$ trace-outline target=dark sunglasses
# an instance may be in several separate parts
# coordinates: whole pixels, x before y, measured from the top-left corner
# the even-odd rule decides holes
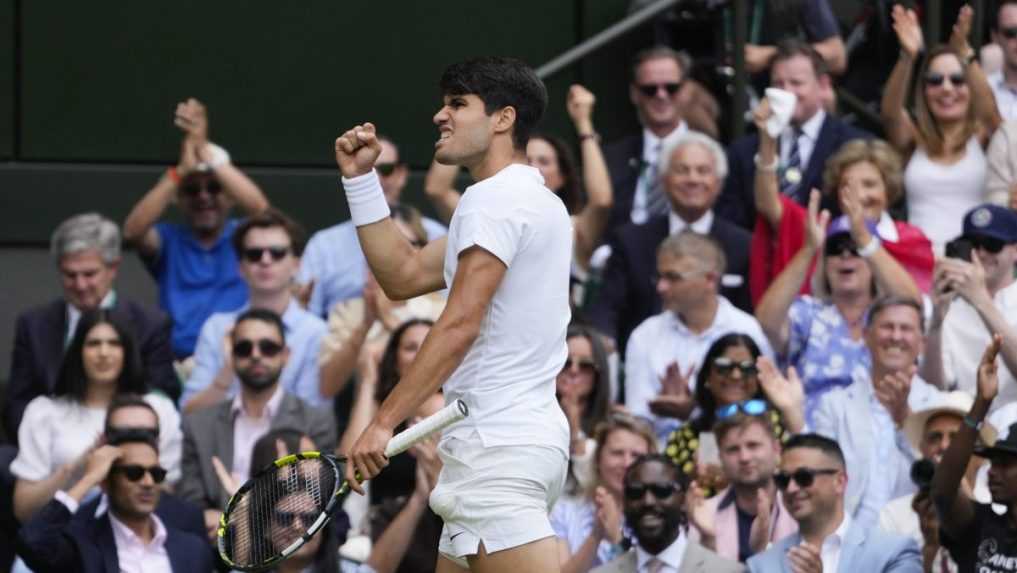
[[[677,491],[681,491],[681,488],[676,484],[672,482],[670,483],[632,484],[624,486],[624,494],[625,498],[633,501],[642,499],[647,491],[650,491],[656,499],[661,500],[668,498]]]
[[[380,163],[375,165],[375,169],[378,171],[379,175],[386,177],[391,175],[395,171],[398,166],[398,163]]]
[[[216,179],[210,179],[203,184],[197,183],[192,183],[182,187],[181,192],[190,197],[194,197],[198,195],[203,191],[207,191],[211,195],[215,196],[222,192],[222,186]]]
[[[301,521],[303,526],[308,527],[317,519],[319,512],[312,511],[308,512],[291,512],[278,510],[273,512],[273,520],[279,525],[285,527],[291,526],[298,517]]]
[[[282,351],[283,345],[271,340],[265,339],[256,340],[257,347],[261,356],[269,358],[276,356]],[[234,357],[241,358],[247,358],[252,356],[255,344],[255,341],[244,339],[234,342],[232,353]]]
[[[981,236],[970,236],[966,238],[971,245],[973,250],[980,249],[992,254],[998,254],[1005,247],[1006,243],[999,239],[991,237]]]
[[[589,374],[595,373],[597,370],[595,363],[589,359],[576,359],[570,358],[566,360],[562,369],[563,372],[572,369],[573,367],[578,368],[581,372]]]
[[[740,412],[752,416],[762,415],[768,410],[769,406],[766,401],[758,399],[752,399],[734,403],[718,408],[715,412],[715,417],[718,421],[732,417]]]
[[[725,357],[718,357],[713,362],[713,370],[718,374],[724,376],[728,376],[735,370],[739,370],[743,377],[753,377],[758,374],[758,370],[754,361],[748,360],[736,363],[732,359]]]
[[[841,470],[835,469],[820,469],[800,468],[791,474],[780,472],[774,475],[774,481],[777,487],[782,490],[786,490],[792,479],[800,488],[807,488],[814,484],[816,475],[832,475],[837,473]]]
[[[850,256],[859,256],[857,247],[852,239],[847,235],[840,235],[826,241],[824,247],[824,255],[827,257],[834,257],[846,254]]]
[[[637,89],[646,97],[654,97],[660,89],[664,89],[669,96],[672,96],[679,91],[682,85],[682,82],[666,82],[668,83],[652,84],[641,84],[637,85]]]
[[[954,86],[962,86],[966,84],[966,79],[963,73],[956,73],[947,75],[936,73],[930,73],[925,76],[924,81],[927,87],[940,87],[947,79]]]
[[[1004,38],[1009,39],[1013,39],[1017,38],[1017,27],[1010,27],[1008,28],[1004,28],[1000,29],[1000,33]]]
[[[265,253],[268,252],[272,261],[277,262],[283,259],[290,251],[290,247],[267,247],[265,248],[247,248],[243,249],[242,254],[243,258],[249,263],[257,263],[262,261]]]
[[[131,482],[136,482],[141,480],[147,472],[152,478],[154,483],[159,484],[165,480],[167,474],[167,470],[158,465],[149,467],[138,465],[115,465],[111,467],[111,472],[116,472],[123,473],[127,480]]]

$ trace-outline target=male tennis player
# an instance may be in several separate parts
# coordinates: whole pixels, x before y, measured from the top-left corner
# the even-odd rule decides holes
[[[466,166],[476,183],[467,188],[451,220],[448,236],[417,251],[396,228],[372,167],[381,150],[372,124],[356,126],[335,141],[336,157],[360,243],[376,279],[390,298],[404,299],[449,287],[448,305],[430,331],[415,360],[350,451],[347,475],[352,484],[354,468],[371,479],[388,463],[383,452],[394,428],[443,385],[446,402],[462,398],[470,407],[470,417],[445,431],[438,450],[444,465],[429,503],[445,522],[439,548],[438,573],[451,573],[467,566],[475,572],[559,571],[557,548],[547,515],[565,480],[569,436],[567,422],[556,401],[554,379],[567,358],[565,334],[570,317],[568,288],[572,243],[571,224],[563,203],[545,186],[537,169],[526,166],[525,144],[547,105],[544,85],[526,65],[514,59],[481,58],[449,66],[440,81],[444,105],[433,118],[441,134],[435,145],[435,159],[442,164]]]

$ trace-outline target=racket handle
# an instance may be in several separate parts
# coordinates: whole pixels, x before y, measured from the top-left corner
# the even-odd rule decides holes
[[[448,426],[465,418],[469,415],[467,406],[463,401],[457,399],[437,412],[415,424],[409,428],[392,437],[388,443],[385,452],[386,456],[391,457],[405,451],[417,443],[435,433],[441,431]]]

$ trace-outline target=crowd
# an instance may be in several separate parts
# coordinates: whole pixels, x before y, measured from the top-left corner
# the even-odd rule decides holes
[[[568,357],[556,379],[557,397],[570,426],[570,473],[551,515],[563,572],[888,571],[1017,571],[1017,6],[1004,0],[990,17],[1002,64],[986,70],[968,41],[975,13],[963,6],[944,46],[926,46],[917,14],[898,4],[887,14],[900,49],[882,93],[883,140],[838,116],[834,84],[851,64],[827,1],[758,3],[745,61],[765,91],[750,115],[752,133],[723,145],[716,139],[727,110],[692,75],[695,62],[685,53],[660,45],[640,52],[632,61],[628,88],[642,131],[603,145],[594,123],[596,96],[579,84],[569,88],[565,105],[580,153],[558,134],[533,133],[525,157],[571,214],[572,260]],[[9,444],[0,447],[0,526],[9,542],[0,549],[0,571],[201,571],[220,569],[213,549],[220,511],[238,485],[281,453],[310,449],[345,454],[406,370],[445,305],[445,293],[391,300],[372,277],[351,221],[322,230],[309,237],[209,136],[209,115],[200,100],[188,99],[174,111],[181,138],[179,158],[138,200],[121,226],[98,213],[73,214],[53,231],[51,248],[64,296],[19,314],[2,415]],[[435,438],[394,459],[363,496],[349,496],[326,530],[280,566],[278,571],[433,572],[442,521],[427,504],[442,467]],[[461,197],[458,168],[431,163],[424,185],[439,221],[400,201],[409,173],[396,142],[384,137],[376,168],[396,225],[416,249],[441,236]],[[123,296],[115,287],[124,242],[140,257],[159,289],[158,308]],[[418,410],[411,424],[443,406],[440,392]],[[302,516],[280,512],[276,524],[289,528]]]

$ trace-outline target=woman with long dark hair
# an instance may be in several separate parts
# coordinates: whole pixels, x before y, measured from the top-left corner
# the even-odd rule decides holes
[[[592,465],[596,446],[592,436],[597,425],[605,420],[609,412],[611,400],[607,354],[600,337],[593,329],[585,325],[573,323],[567,330],[566,338],[569,355],[565,364],[556,379],[556,395],[568,421],[570,430],[570,487],[584,489],[593,479]]]

